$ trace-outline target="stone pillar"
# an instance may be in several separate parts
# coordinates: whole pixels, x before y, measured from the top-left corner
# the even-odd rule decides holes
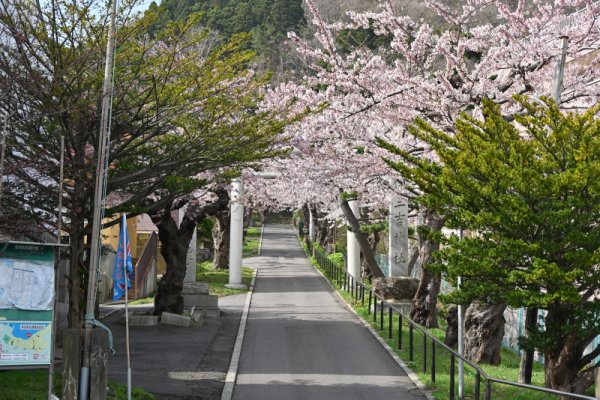
[[[360,247],[354,233],[347,231],[347,260],[348,272],[357,279],[361,279]],[[359,203],[355,200],[349,200],[348,203],[352,211],[357,218],[359,218]]]
[[[188,252],[186,260],[186,274],[184,279],[184,283],[195,283],[196,281],[197,257],[196,259],[197,253],[197,230],[195,229],[189,245]]]
[[[390,200],[389,213],[389,265],[388,276],[393,277],[408,276],[408,262],[409,258],[408,249],[408,202],[405,197],[397,196],[392,196]]]
[[[229,283],[225,287],[239,289],[247,289],[246,285],[242,283],[242,266],[243,244],[243,224],[244,212],[243,205],[241,201],[241,197],[243,193],[243,183],[240,177],[232,182],[232,187],[230,205],[230,216],[231,220],[230,237],[229,272]]]
[[[188,252],[186,260],[186,273],[184,279],[184,283],[196,283],[196,245],[197,235],[195,229],[192,238],[189,245]],[[179,227],[184,217],[185,213],[187,209],[187,205],[172,212],[172,217],[176,222],[178,227]]]
[[[315,216],[312,211],[312,208],[309,204],[309,238],[311,242],[315,242],[316,240],[316,225]]]

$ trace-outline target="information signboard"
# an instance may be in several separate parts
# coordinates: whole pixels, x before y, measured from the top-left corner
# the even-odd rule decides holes
[[[0,243],[0,368],[39,365],[49,365],[51,352],[54,291],[54,246],[34,243]]]

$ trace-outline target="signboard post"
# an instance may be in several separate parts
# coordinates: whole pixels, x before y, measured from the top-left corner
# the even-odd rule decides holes
[[[57,245],[17,242],[0,243],[0,369],[15,369],[34,366],[49,366],[51,362],[53,309],[55,292],[54,285],[55,280],[54,267],[54,249]]]

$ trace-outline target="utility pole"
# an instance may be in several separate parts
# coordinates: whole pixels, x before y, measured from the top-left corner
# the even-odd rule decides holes
[[[115,42],[116,0],[112,0],[110,12],[110,20],[103,87],[103,94],[97,159],[93,217],[92,224],[92,234],[90,254],[89,273],[87,292],[87,301],[85,319],[84,344],[81,370],[80,375],[79,400],[89,400],[90,372],[91,339],[94,317],[97,280],[97,271],[99,263],[100,245],[101,217],[104,209],[105,181],[107,154],[110,140],[109,135],[109,122],[112,92],[113,90],[112,77]]]

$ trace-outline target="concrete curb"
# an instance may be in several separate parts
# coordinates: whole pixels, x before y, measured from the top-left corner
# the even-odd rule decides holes
[[[406,374],[413,383],[425,396],[429,400],[435,400],[431,392],[427,390],[426,386],[420,381],[417,374],[411,369],[405,363],[386,342],[373,328],[368,321],[361,317],[347,301],[343,297],[322,272],[312,264],[309,259],[309,262],[313,267],[322,277],[331,288],[333,291],[346,306],[358,319],[362,324],[368,330]]]
[[[261,228],[261,232],[259,244],[257,255],[259,255],[260,256],[262,248],[263,239],[264,227],[265,225],[263,224]]]
[[[237,375],[245,333],[248,314],[256,278],[259,270],[255,268],[249,290],[247,294],[241,319],[232,355],[228,372],[226,376],[225,383],[222,394],[221,400],[231,400],[233,394],[235,383],[237,379]],[[262,231],[261,233],[261,243],[262,241]]]

